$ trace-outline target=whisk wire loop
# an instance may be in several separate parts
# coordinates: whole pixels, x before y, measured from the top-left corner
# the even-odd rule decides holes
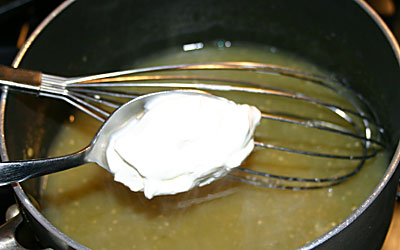
[[[333,186],[343,182],[361,170],[367,160],[374,157],[385,147],[384,139],[384,131],[379,125],[376,118],[372,112],[368,102],[361,96],[355,93],[336,80],[330,77],[276,65],[247,62],[220,62],[216,63],[205,63],[168,65],[136,69],[79,77],[66,78],[42,73],[42,84],[38,87],[30,86],[26,89],[38,92],[42,96],[60,99],[67,102],[92,117],[102,122],[109,116],[112,111],[124,102],[153,90],[162,89],[196,89],[225,94],[236,92],[252,95],[284,98],[302,103],[313,105],[336,117],[336,122],[321,119],[309,118],[303,115],[286,113],[281,111],[262,111],[262,118],[274,121],[355,138],[361,146],[361,153],[357,154],[342,155],[330,152],[316,152],[272,144],[260,141],[254,142],[257,148],[276,150],[312,157],[352,161],[358,161],[357,165],[349,168],[346,173],[330,177],[309,178],[268,173],[241,167],[237,168],[229,174],[230,178],[253,185],[283,189],[297,190],[314,189]],[[214,73],[228,71],[267,75],[277,75],[304,82],[310,83],[329,90],[337,96],[347,101],[351,107],[339,105],[319,99],[302,92],[268,85],[264,82],[251,81],[233,77],[226,78]],[[23,84],[0,80],[1,84],[16,88],[24,88]],[[192,72],[207,72],[203,75],[196,75]],[[354,95],[357,100],[353,100]]]

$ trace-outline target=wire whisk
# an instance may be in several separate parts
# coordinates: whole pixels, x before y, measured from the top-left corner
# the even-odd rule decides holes
[[[248,62],[219,62],[215,63],[200,63],[157,66],[79,77],[62,77],[31,71],[9,68],[4,66],[0,66],[0,83],[14,90],[23,90],[47,97],[63,100],[103,123],[112,111],[128,100],[150,92],[168,89],[197,89],[228,97],[238,98],[240,102],[250,102],[254,100],[265,100],[276,100],[277,105],[268,106],[256,105],[262,112],[262,119],[318,131],[323,131],[332,135],[350,138],[358,145],[356,152],[352,149],[345,153],[338,153],[334,150],[312,150],[299,148],[292,145],[283,145],[271,143],[264,134],[255,134],[256,148],[285,152],[290,154],[323,159],[322,165],[326,165],[330,159],[349,162],[346,172],[329,176],[318,176],[304,177],[288,174],[277,174],[250,168],[244,166],[236,168],[228,175],[231,179],[258,186],[295,190],[303,190],[330,187],[346,181],[360,171],[368,160],[374,157],[385,148],[385,134],[368,102],[361,96],[331,77],[276,65]],[[309,85],[308,89],[322,89],[330,93],[331,98],[327,100],[323,98],[325,94],[303,92],[303,84]],[[279,84],[268,84],[269,81],[273,82],[276,77],[283,78],[288,82],[293,81],[294,88],[283,87]],[[311,112],[293,112],[297,106],[311,106]],[[312,115],[314,108],[325,115],[320,117]],[[275,107],[275,106],[293,106],[289,111]],[[338,104],[330,99],[339,100],[346,104]]]

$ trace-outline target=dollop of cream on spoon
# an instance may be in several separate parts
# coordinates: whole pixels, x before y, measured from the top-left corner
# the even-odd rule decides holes
[[[187,191],[196,186],[203,186],[225,175],[233,168],[238,167],[254,148],[253,134],[262,117],[260,111],[255,107],[244,104],[237,104],[227,99],[207,94],[187,94],[183,92],[176,93],[156,98],[145,104],[145,112],[139,117],[134,117],[120,129],[112,134],[106,150],[106,157],[110,170],[115,175],[115,180],[127,186],[133,191],[143,191],[145,196],[151,200],[152,196],[174,194]]]

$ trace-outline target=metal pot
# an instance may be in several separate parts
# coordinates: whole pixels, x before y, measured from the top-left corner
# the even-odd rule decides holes
[[[300,249],[379,249],[385,237],[391,218],[400,171],[395,170],[400,160],[400,149],[396,150],[400,136],[400,117],[396,114],[400,103],[400,89],[399,48],[391,33],[377,15],[362,1],[335,0],[329,1],[310,0],[306,1],[274,0],[223,1],[203,0],[195,1],[131,0],[109,1],[76,1],[68,0],[52,13],[32,35],[14,61],[14,66],[70,76],[110,71],[128,67],[138,58],[165,48],[191,42],[225,39],[271,45],[295,53],[336,74],[337,78],[369,99],[391,138],[392,160],[380,183],[373,192],[357,210],[335,228]],[[72,107],[59,101],[29,96],[4,90],[1,97],[1,152],[3,160],[24,158],[28,148],[33,148],[36,157],[45,157],[51,140]],[[40,213],[40,205],[34,201],[40,201],[40,178],[13,185],[21,211],[43,246],[59,249],[86,249],[50,224]]]

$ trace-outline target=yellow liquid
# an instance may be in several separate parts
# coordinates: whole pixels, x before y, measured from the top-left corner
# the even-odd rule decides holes
[[[316,190],[302,191],[280,190],[253,186],[233,181],[227,178],[219,180],[209,185],[179,195],[156,197],[149,201],[140,193],[134,193],[121,184],[115,182],[110,174],[95,164],[91,164],[45,177],[41,205],[41,211],[55,226],[75,240],[91,249],[295,249],[311,241],[325,233],[343,220],[362,203],[375,187],[383,175],[388,161],[388,156],[382,153],[368,161],[360,173],[338,186]],[[317,68],[294,57],[267,47],[233,46],[229,48],[216,46],[188,52],[173,50],[141,62],[140,65],[159,65],[177,63],[205,61],[253,61],[307,69],[318,73]],[[245,162],[245,167],[273,173],[298,176],[327,176],[345,171],[342,166],[350,163],[343,161],[335,161],[303,157],[271,150],[255,150]],[[351,152],[357,148],[357,141],[339,136],[275,122],[265,122],[257,129],[256,137],[272,142],[291,146],[296,145],[304,149],[315,148],[315,144],[327,144],[321,149],[331,153]],[[50,155],[60,155],[76,151],[89,143],[101,124],[81,113],[73,114],[54,142]],[[312,114],[318,117],[331,116],[328,112],[301,104],[294,104],[290,101],[271,98],[233,93],[221,94],[240,102],[255,104],[264,109],[287,107],[296,113]],[[267,78],[273,85],[285,88],[294,83],[279,76],[265,76],[243,75],[228,71],[227,76],[237,78],[243,77],[263,81]],[[295,83],[292,89],[309,89],[310,93],[326,98],[335,98],[325,91],[304,82],[300,84]]]

